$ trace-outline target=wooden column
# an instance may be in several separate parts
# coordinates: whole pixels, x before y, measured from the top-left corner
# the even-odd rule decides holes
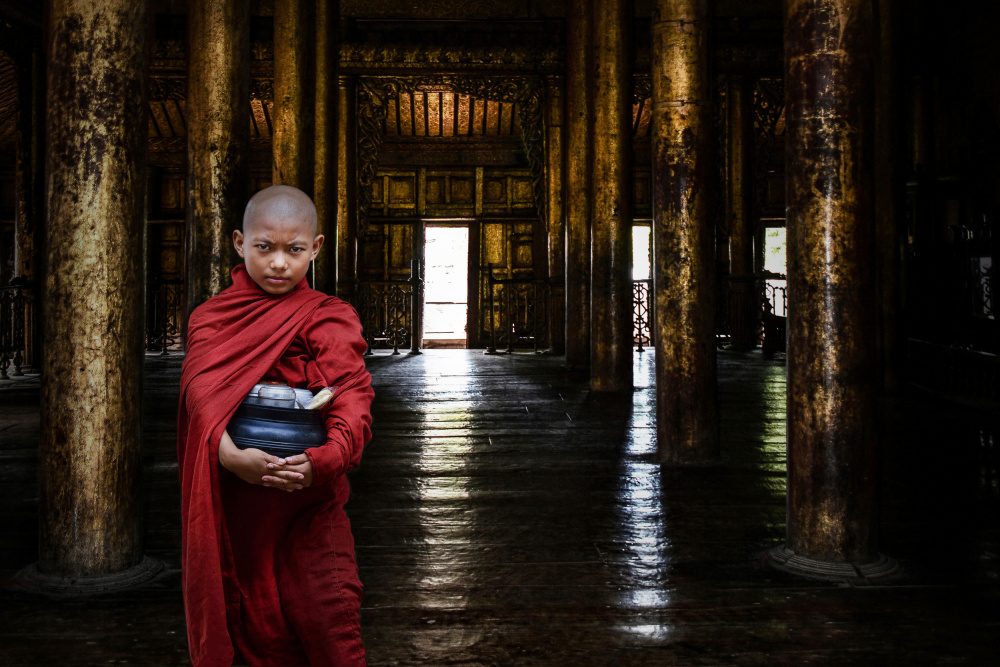
[[[728,161],[727,172],[727,214],[729,223],[730,264],[729,281],[729,312],[731,345],[734,349],[747,350],[756,346],[758,325],[757,300],[753,261],[754,237],[752,170],[752,94],[747,77],[739,73],[729,76],[727,88]]]
[[[315,20],[314,3],[307,0],[274,0],[274,101],[273,124],[273,183],[292,185],[312,195],[314,184],[314,140],[315,120],[314,51],[310,49],[315,37]]]
[[[337,235],[336,242],[338,258],[337,296],[348,300],[353,297],[357,284],[358,215],[356,155],[356,80],[350,76],[340,76],[338,89],[337,136],[338,153],[337,174]]]
[[[547,79],[546,96],[546,169],[547,203],[546,215],[548,244],[547,248],[549,289],[549,324],[550,352],[557,355],[564,355],[566,330],[565,307],[566,302],[565,283],[565,237],[563,195],[563,116],[564,110],[563,77],[550,75]]]
[[[38,369],[40,363],[41,337],[37,299],[40,293],[39,282],[44,273],[43,266],[44,226],[44,187],[45,81],[45,56],[42,47],[26,47],[23,43],[19,48],[25,49],[16,63],[17,69],[19,115],[15,162],[15,219],[14,276],[30,287],[23,287],[25,297],[23,366]]]
[[[151,570],[143,566],[140,523],[140,406],[143,351],[143,289],[142,252],[147,116],[145,85],[146,5],[128,0],[52,0],[47,15],[48,78],[47,245],[48,249],[45,302],[45,349],[41,393],[39,577],[56,587],[100,590],[140,579]]]
[[[897,0],[877,0],[879,44],[875,106],[875,213],[878,255],[876,278],[879,296],[879,313],[878,342],[880,358],[881,388],[887,393],[897,393],[903,386],[906,360],[903,320],[903,291],[902,278],[905,241],[901,219],[905,204],[905,186],[901,164],[903,142],[901,92],[899,72],[898,41],[899,6]]]
[[[315,140],[314,195],[318,218],[317,233],[326,236],[326,241],[314,264],[313,287],[328,294],[337,294],[338,229],[337,220],[337,197],[338,151],[337,124],[339,53],[338,35],[339,17],[339,0],[316,0]]]
[[[45,84],[35,76],[42,66],[40,54],[36,57],[30,52],[19,54],[15,63],[17,74],[18,117],[14,172],[15,198],[14,223],[15,227],[14,276],[21,276],[32,282],[37,276],[39,244],[36,232],[41,214],[41,206],[36,205],[36,197],[39,184],[35,178],[41,160],[37,137],[38,124],[44,122],[40,115],[44,110],[33,108],[36,88],[40,84],[43,90]]]
[[[592,0],[569,0],[566,23],[566,136],[564,202],[566,248],[565,279],[566,304],[565,309],[565,345],[567,366],[587,369],[590,364],[590,256],[592,195],[590,165],[593,148],[591,99],[593,88],[591,77],[592,61],[591,41],[593,32],[591,9]]]
[[[659,0],[654,4],[652,58],[652,156],[656,374],[657,392],[657,437],[660,460],[675,464],[697,464],[711,461],[718,456],[716,364],[714,320],[715,278],[714,230],[709,203],[711,146],[709,140],[712,117],[708,70],[708,13],[706,0]]]
[[[873,98],[872,60],[873,30],[871,3],[866,0],[790,0],[786,3],[785,32],[787,136],[786,153],[789,278],[788,407],[788,506],[787,545],[772,552],[772,563],[808,576],[833,579],[882,576],[886,570],[875,549],[877,485],[876,481],[877,443],[875,324],[872,142]]]
[[[591,389],[595,391],[632,391],[632,294],[631,271],[632,126],[631,29],[634,18],[633,5],[630,0],[594,0],[594,97],[593,102],[594,144],[592,160],[593,200],[591,244]]]
[[[249,109],[249,65],[248,6],[240,0],[189,0],[187,8],[188,45],[187,146],[188,156],[186,231],[186,313],[231,285],[231,268],[239,261],[232,244],[232,232],[242,226],[242,215],[248,199]]]

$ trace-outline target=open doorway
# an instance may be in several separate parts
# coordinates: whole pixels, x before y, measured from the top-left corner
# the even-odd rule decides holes
[[[424,234],[424,261],[423,348],[467,348],[468,296],[468,265],[469,227],[461,225],[435,226],[427,224]]]

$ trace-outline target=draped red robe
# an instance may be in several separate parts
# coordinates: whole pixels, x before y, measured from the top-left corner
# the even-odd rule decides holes
[[[231,665],[235,659],[253,665],[338,665],[365,664],[357,618],[361,592],[349,523],[342,507],[350,493],[344,472],[358,466],[363,446],[370,438],[370,406],[373,395],[362,355],[366,347],[356,313],[349,304],[310,289],[304,280],[289,294],[271,296],[254,284],[242,264],[233,269],[233,285],[195,310],[189,319],[186,356],[182,372],[178,425],[178,454],[182,496],[182,576],[190,653],[194,665]],[[227,423],[248,391],[262,379],[275,379],[316,390],[324,386],[338,387],[333,400],[326,408],[327,444],[306,451],[314,467],[312,486],[292,493],[248,484],[219,466],[217,446]]]

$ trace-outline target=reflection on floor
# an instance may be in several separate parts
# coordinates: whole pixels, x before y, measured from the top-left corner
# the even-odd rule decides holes
[[[590,395],[582,378],[563,369],[558,358],[530,355],[487,357],[476,350],[370,359],[376,389],[375,438],[352,482],[351,512],[365,589],[362,625],[371,665],[451,665],[988,664],[995,656],[1000,627],[998,575],[1000,497],[995,417],[918,398],[886,403],[882,547],[905,564],[907,577],[891,587],[849,588],[799,580],[758,566],[754,553],[781,540],[784,533],[784,366],[759,356],[719,353],[723,460],[717,467],[664,471],[655,461],[651,352],[636,356],[634,394],[623,398]],[[46,601],[6,588],[0,592],[0,665],[187,664],[178,564],[178,490],[173,446],[179,358],[148,358],[144,426],[148,485],[147,552],[167,562],[168,570],[145,589],[84,602]],[[38,398],[37,381],[0,389],[0,456],[7,479],[1,494],[0,577],[7,581],[36,556]]]

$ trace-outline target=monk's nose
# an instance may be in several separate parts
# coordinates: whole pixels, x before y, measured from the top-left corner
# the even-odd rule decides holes
[[[286,267],[287,263],[284,253],[277,252],[273,255],[271,264],[273,269],[282,269]]]

